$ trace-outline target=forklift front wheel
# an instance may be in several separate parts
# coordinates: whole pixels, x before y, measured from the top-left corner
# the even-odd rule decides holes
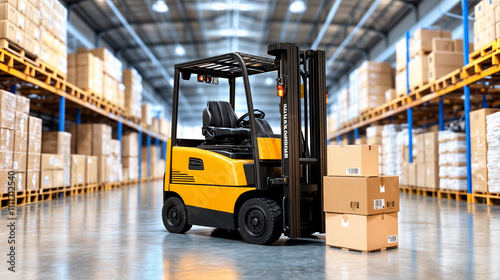
[[[245,241],[249,243],[261,245],[274,243],[278,240],[282,233],[282,212],[280,207],[274,200],[263,198],[252,198],[247,201],[241,206],[238,217],[238,230]]]
[[[184,233],[190,230],[192,226],[188,223],[187,219],[187,215],[184,203],[180,199],[176,197],[169,197],[165,202],[163,206],[162,213],[162,217],[164,225],[167,230],[172,233]]]

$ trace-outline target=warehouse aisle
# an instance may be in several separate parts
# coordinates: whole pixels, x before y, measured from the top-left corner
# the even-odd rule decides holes
[[[194,227],[187,235],[168,234],[162,225],[160,211],[162,204],[161,182],[146,184],[18,207],[19,225],[16,231],[18,261],[16,279],[99,279],[160,279],[180,279],[291,278],[305,279],[330,278],[392,278],[396,279],[457,278],[475,278],[479,279],[500,278],[498,263],[500,256],[500,207],[488,207],[484,205],[476,205],[469,209],[467,203],[405,194],[401,194],[401,209],[399,221],[400,249],[369,255],[326,248],[324,244],[324,235],[318,235],[314,239],[294,240],[283,238],[273,246],[257,246],[230,239],[226,232],[202,227]],[[4,279],[15,276],[2,268],[0,272],[0,278]],[[6,209],[2,213],[2,228],[6,228]],[[6,240],[7,234],[2,229],[0,240]],[[2,241],[0,247],[5,252],[6,242]]]

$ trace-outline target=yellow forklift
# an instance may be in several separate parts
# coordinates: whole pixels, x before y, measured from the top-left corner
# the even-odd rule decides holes
[[[271,244],[278,240],[283,233],[290,238],[306,237],[316,232],[323,233],[325,229],[322,197],[323,189],[322,179],[326,172],[326,111],[327,95],[325,69],[325,52],[320,50],[300,50],[295,43],[276,43],[268,46],[268,53],[272,58],[256,56],[240,53],[231,53],[175,65],[171,138],[168,142],[162,215],[164,225],[170,233],[186,233],[193,224],[238,231],[246,242],[254,244]],[[180,80],[189,80],[194,74],[199,82],[216,84],[227,79],[229,87],[228,101],[209,101],[202,114],[203,122],[201,129],[205,139],[181,139],[177,137],[179,89]],[[280,98],[281,134],[274,134],[265,117],[265,112],[254,108],[249,77],[269,72],[276,72],[277,94]],[[235,112],[235,84],[238,77],[243,80],[247,109],[247,113],[238,118]]]

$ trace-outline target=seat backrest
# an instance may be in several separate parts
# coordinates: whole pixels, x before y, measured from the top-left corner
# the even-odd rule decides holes
[[[208,101],[206,107],[203,112],[203,126],[205,127],[210,126],[217,127],[236,128],[236,125],[238,118],[236,114],[231,106],[228,102],[224,101]]]

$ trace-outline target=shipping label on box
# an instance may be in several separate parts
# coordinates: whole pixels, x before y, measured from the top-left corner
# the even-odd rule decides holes
[[[52,180],[52,170],[42,170],[40,174],[40,188],[42,189],[51,188],[53,187]]]
[[[379,176],[379,161],[378,146],[364,145],[347,145],[349,146],[328,145],[327,150],[327,156],[328,176]]]
[[[0,20],[0,38],[6,39],[10,42],[15,44],[22,48],[24,48],[24,38],[25,34],[23,30],[20,29],[17,25],[6,20]]]
[[[324,177],[324,211],[328,212],[352,214],[363,215],[369,215],[395,212],[399,212],[399,178],[396,176],[385,176],[383,177]]]
[[[398,244],[398,213],[381,214],[368,216],[346,214],[326,213],[326,244],[329,246],[346,248],[365,251],[397,246]]]
[[[14,176],[15,177],[14,181],[16,190],[18,191],[22,191],[26,189],[26,173],[24,172],[16,172]]]

